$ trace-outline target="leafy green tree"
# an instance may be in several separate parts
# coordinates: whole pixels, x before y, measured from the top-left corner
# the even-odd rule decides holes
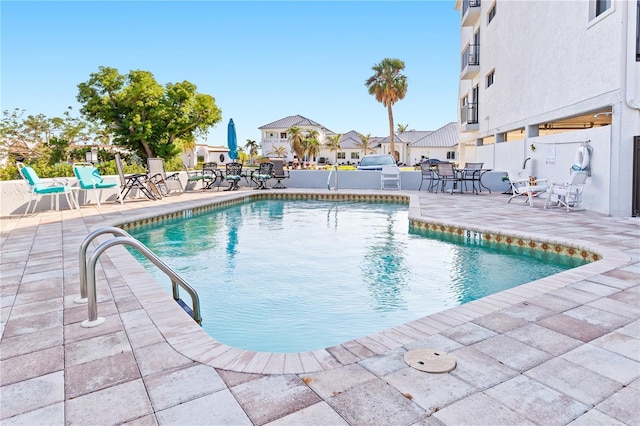
[[[365,135],[361,135],[360,137],[361,141],[359,142],[355,142],[356,146],[363,151],[363,155],[367,156],[367,153],[371,153],[374,154],[377,152],[372,148],[371,143],[371,138],[370,134]]]
[[[390,139],[390,150],[396,161],[398,160],[395,149],[394,140],[394,125],[392,107],[397,101],[403,99],[407,92],[407,77],[400,72],[406,67],[404,63],[401,59],[385,58],[379,64],[375,64],[371,69],[376,73],[365,81],[365,85],[368,89],[369,94],[375,96],[376,100],[386,106],[388,111]]]
[[[96,138],[86,121],[78,117],[71,116],[71,106],[61,117],[49,118],[42,114],[25,116],[25,110],[15,109],[11,112],[4,110],[0,125],[0,146],[5,155],[9,155],[10,159],[17,158],[34,160],[43,159],[50,165],[63,161],[69,161],[71,153],[80,145],[88,142]]]
[[[178,142],[187,147],[195,142],[197,136],[206,135],[209,128],[221,121],[221,111],[216,105],[213,96],[197,93],[195,85],[187,81],[161,86],[148,71],[134,70],[125,75],[120,75],[117,69],[108,67],[99,67],[99,71],[91,74],[89,80],[78,85],[77,101],[83,105],[81,111],[88,120],[101,125],[112,130],[114,144],[134,151],[143,158],[156,157],[170,159],[179,152]]]
[[[337,152],[341,151],[341,147],[340,140],[343,134],[337,134],[332,136],[327,136],[325,144],[325,147],[330,150],[329,151],[334,153],[334,163],[332,164],[337,164]]]
[[[305,140],[305,136],[302,129],[298,127],[294,126],[287,129],[288,139],[291,145],[291,149],[295,152],[299,162],[303,162],[304,150],[303,141]]]
[[[408,129],[409,125],[410,124],[405,124],[405,125],[398,123],[397,126],[397,132],[399,133],[403,133]]]
[[[253,157],[257,155],[258,155],[258,145],[256,141],[255,140],[247,139],[245,144],[244,147],[248,151],[250,159],[250,161],[253,165]]]

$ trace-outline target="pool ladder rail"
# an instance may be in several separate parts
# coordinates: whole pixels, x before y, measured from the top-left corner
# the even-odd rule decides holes
[[[142,243],[120,228],[114,227],[104,227],[96,230],[87,235],[80,246],[79,253],[80,297],[75,299],[74,303],[88,303],[88,319],[82,322],[81,326],[87,328],[98,326],[106,320],[98,316],[95,271],[97,262],[101,254],[109,248],[116,245],[126,245],[134,248],[143,255],[171,279],[173,296],[174,300],[189,313],[198,324],[202,323],[199,298],[195,289]],[[87,250],[90,243],[97,237],[104,234],[112,234],[114,237],[102,243],[93,252],[87,263]],[[188,307],[179,297],[179,287],[183,288],[190,296],[193,303],[190,313]]]
[[[327,186],[328,190],[338,190],[338,166],[339,165],[335,164],[331,167],[327,180]],[[335,187],[330,186],[332,174],[335,169]]]

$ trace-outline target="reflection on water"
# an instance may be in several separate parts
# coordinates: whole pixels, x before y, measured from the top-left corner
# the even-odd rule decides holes
[[[470,242],[464,239],[408,229],[407,205],[357,202],[259,200],[231,206],[185,218],[137,228],[130,234],[139,239],[195,287],[200,296],[204,329],[217,340],[238,348],[271,352],[294,352],[320,349],[383,330],[474,299],[579,265],[574,259],[548,256],[550,255]],[[170,292],[169,280],[145,259],[134,253],[159,281]]]
[[[409,270],[404,260],[406,256],[405,250],[407,246],[397,237],[398,233],[394,231],[397,218],[389,211],[384,215],[382,223],[366,238],[366,242],[369,246],[367,255],[364,262],[361,266],[361,280],[366,283],[375,303],[372,305],[373,309],[381,311],[389,311],[406,307],[406,303],[403,298],[402,292],[407,286]],[[403,223],[406,227],[406,219]]]

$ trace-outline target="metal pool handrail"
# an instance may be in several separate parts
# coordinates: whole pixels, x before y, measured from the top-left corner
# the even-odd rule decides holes
[[[98,236],[109,233],[116,236],[132,237],[127,232],[120,228],[114,227],[103,227],[94,231],[87,235],[81,244],[79,251],[79,266],[80,288],[80,296],[73,301],[76,303],[87,303],[87,289],[86,266],[86,259],[88,246]]]
[[[179,292],[178,285],[188,292],[192,300],[193,319],[200,325],[202,321],[200,310],[200,304],[198,295],[194,288],[190,285],[178,274],[174,271],[144,245],[139,241],[130,236],[120,237],[115,237],[101,244],[92,254],[87,265],[86,281],[87,285],[88,313],[88,319],[81,323],[82,327],[88,328],[97,326],[103,323],[106,319],[98,317],[95,273],[95,269],[99,256],[109,248],[115,245],[127,245],[133,247],[167,275],[171,280],[174,300],[179,300]]]
[[[328,177],[327,182],[327,186],[328,190],[335,189],[333,190],[338,190],[338,166],[339,165],[335,164],[331,167]],[[335,186],[333,189],[330,185],[331,177],[333,173],[334,169],[335,169]]]

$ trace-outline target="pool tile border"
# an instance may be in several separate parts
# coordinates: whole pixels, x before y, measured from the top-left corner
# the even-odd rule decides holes
[[[131,284],[130,288],[168,343],[178,352],[192,360],[216,368],[244,373],[267,374],[305,374],[328,370],[355,363],[403,346],[409,347],[421,339],[548,292],[629,263],[629,257],[618,251],[580,241],[569,242],[565,240],[549,241],[527,234],[510,233],[509,235],[486,228],[477,228],[469,229],[490,236],[492,240],[512,238],[512,243],[522,241],[522,246],[534,241],[543,251],[542,244],[552,247],[562,246],[564,252],[572,247],[580,257],[585,250],[590,256],[599,256],[597,261],[531,282],[373,334],[321,350],[290,354],[255,352],[231,347],[215,340],[191,319],[155,281],[144,286]],[[417,195],[410,194],[340,193],[333,194],[297,192],[271,193],[231,194],[231,197],[217,202],[200,202],[189,208],[176,206],[176,210],[167,213],[146,215],[142,218],[117,224],[124,229],[127,223],[137,226],[160,220],[183,216],[187,212],[200,212],[240,203],[257,198],[296,199],[333,199],[361,201],[409,202],[409,221],[416,226],[435,228],[441,232],[457,234],[468,230],[456,224],[427,220],[415,215],[419,210],[419,200]],[[141,275],[147,272],[142,265],[136,262]]]

